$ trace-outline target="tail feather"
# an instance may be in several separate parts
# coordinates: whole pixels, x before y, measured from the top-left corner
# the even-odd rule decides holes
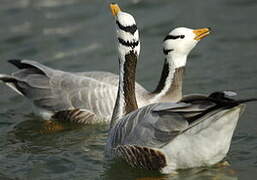
[[[16,80],[16,79],[9,75],[4,74],[0,74],[0,80],[5,83],[11,82],[10,83],[18,80]]]
[[[0,81],[2,81],[4,83],[19,94],[23,96],[24,96],[24,94],[17,84],[18,82],[19,81],[15,78],[9,75],[1,74],[0,75]]]
[[[19,94],[27,97],[32,100],[39,99],[50,94],[50,78],[53,73],[53,70],[41,64],[34,61],[24,60],[14,59],[7,61],[17,67],[20,70],[18,70],[14,72],[10,75],[2,74],[0,74],[0,81],[4,82],[4,83]]]
[[[18,59],[11,59],[7,61],[15,66],[19,69],[31,68],[33,66],[31,66],[27,64],[22,63],[22,60]]]
[[[19,69],[10,75],[0,74],[0,81],[4,82],[8,86],[19,94],[28,98],[35,106],[40,108],[51,112],[54,111],[58,111],[70,108],[71,104],[67,91],[60,89],[64,86],[62,84],[64,80],[66,80],[63,76],[63,72],[58,70],[54,70],[34,61],[13,59],[8,61]],[[70,77],[71,85],[75,81]],[[65,73],[69,76],[70,78],[69,73]]]
[[[241,99],[238,100],[230,98],[231,96],[235,96],[237,94],[231,91],[224,91],[222,92],[215,92],[210,95],[209,95],[208,99],[213,102],[214,102],[218,105],[223,107],[227,107],[230,108],[238,105],[244,103],[248,102],[257,101],[257,98],[253,98]]]
[[[37,74],[39,74],[43,75],[48,76],[48,77],[52,75],[52,69],[41,64],[35,61],[28,60],[12,59],[7,61],[12,64],[18,68],[18,69],[22,70],[27,69],[25,70],[29,70]]]
[[[245,99],[237,100],[237,101],[239,104],[249,102],[257,101],[257,98],[248,98],[250,99]]]

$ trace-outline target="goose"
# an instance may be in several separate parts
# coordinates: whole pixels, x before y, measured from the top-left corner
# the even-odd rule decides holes
[[[147,105],[138,109],[135,88],[135,70],[138,57],[138,51],[132,44],[133,41],[128,41],[130,45],[118,44],[119,62],[119,84],[117,97],[112,117],[105,150],[106,159],[113,159],[118,158],[127,162],[130,166],[135,167],[158,171],[165,174],[172,173],[177,173],[177,169],[182,169],[213,165],[222,161],[228,152],[230,147],[232,137],[238,121],[244,110],[246,102],[257,101],[257,98],[236,100],[232,98],[236,93],[229,91],[214,92],[209,95],[195,94],[184,96],[179,102],[164,102]],[[191,37],[194,45],[201,39],[196,35]],[[168,53],[176,51],[175,49]]]
[[[209,96],[205,95],[191,95],[183,97],[182,100],[176,103],[156,103],[137,109],[127,114],[117,122],[113,122],[110,130],[108,136],[105,152],[107,159],[121,159],[127,162],[130,166],[150,170],[154,170],[164,174],[172,173],[176,174],[178,169],[183,169],[215,165],[223,160],[228,152],[230,147],[232,137],[239,118],[242,114],[245,108],[245,102],[257,101],[257,98],[236,100],[229,97],[232,93],[229,91],[211,93]],[[132,97],[124,97],[129,99]]]
[[[32,103],[34,112],[38,115],[47,120],[52,119],[62,119],[74,122],[87,124],[105,121],[106,122],[110,121],[115,103],[118,82],[119,76],[109,72],[98,72],[100,71],[72,73],[50,68],[35,61],[29,60],[13,59],[8,61],[19,69],[10,75],[0,74],[0,80],[10,87],[19,94],[26,97]],[[210,33],[210,28],[192,30],[185,28],[179,28],[171,32],[164,38],[163,45],[163,52],[165,56],[165,60],[160,80],[156,88],[153,92],[149,92],[136,82],[135,86],[138,106],[141,107],[155,102],[178,101],[182,96],[182,81],[184,69],[187,60],[187,56],[198,41],[194,41],[191,45],[190,37],[196,35],[200,40]],[[139,38],[137,27],[133,16],[120,10],[119,6],[116,4],[112,6],[116,19],[116,24],[118,29],[129,37],[135,36]],[[138,44],[134,44],[140,49],[140,42],[138,38]],[[188,48],[180,48],[185,46]]]

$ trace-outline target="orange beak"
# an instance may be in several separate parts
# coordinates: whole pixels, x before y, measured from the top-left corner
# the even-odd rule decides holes
[[[209,28],[203,28],[199,29],[193,30],[193,33],[196,35],[194,39],[199,41],[200,40],[209,35],[211,31],[211,29]]]
[[[110,6],[111,11],[113,15],[113,16],[117,16],[117,15],[121,10],[119,6],[117,5],[119,4],[111,3]]]

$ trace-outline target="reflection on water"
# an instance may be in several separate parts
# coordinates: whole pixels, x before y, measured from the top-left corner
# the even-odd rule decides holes
[[[111,166],[105,171],[103,176],[102,178],[106,180],[116,180],[124,178],[125,174],[127,179],[144,180],[236,180],[238,179],[236,170],[230,167],[222,167],[202,168],[198,168],[187,170],[182,170],[178,171],[178,174],[175,174],[163,175],[156,173],[148,171],[147,174],[145,170],[135,169],[128,167],[125,163],[121,162],[117,162]]]
[[[45,122],[31,114],[31,107],[23,98],[10,91],[7,87],[0,85],[0,179],[105,179],[109,180],[122,179],[152,180],[181,179],[223,179],[254,179],[257,171],[256,132],[257,103],[249,104],[243,116],[240,120],[234,136],[228,158],[232,166],[220,168],[199,168],[190,170],[180,171],[178,175],[163,175],[153,172],[130,168],[123,162],[109,163],[104,160],[104,147],[107,135],[108,125],[99,125],[83,127],[73,127],[69,125],[53,124]],[[257,0],[229,0],[205,1],[165,0],[161,1],[151,0],[131,0],[124,2],[120,2],[121,7],[134,15],[141,33],[142,53],[138,64],[137,79],[151,91],[158,81],[164,58],[161,53],[161,42],[165,35],[175,27],[184,26],[193,28],[212,27],[213,33],[205,39],[194,49],[189,58],[184,87],[185,94],[194,93],[208,93],[215,90],[236,90],[240,97],[252,97],[257,96],[257,68],[256,53],[257,31],[256,14]],[[12,58],[23,58],[36,60],[46,65],[68,71],[103,70],[117,72],[117,58],[114,40],[114,23],[108,8],[108,1],[96,0],[14,0],[1,2],[0,11],[1,18],[0,39],[0,54],[1,60],[0,73],[11,73],[15,69],[5,61]]]

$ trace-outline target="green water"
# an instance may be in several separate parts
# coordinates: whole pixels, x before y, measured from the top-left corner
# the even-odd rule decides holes
[[[207,179],[255,179],[257,174],[257,103],[249,104],[236,129],[227,158],[232,166],[225,168],[205,168],[182,171],[176,176],[169,175],[165,176],[151,172],[132,169],[123,163],[110,164],[105,162],[103,152],[108,129],[108,125],[98,125],[80,128],[73,128],[57,133],[43,133],[39,131],[44,123],[37,117],[33,115],[30,104],[23,98],[3,85],[0,86],[0,179],[57,179],[139,179],[149,177],[155,177],[155,179],[186,179],[190,180]],[[121,7],[134,15],[139,28],[142,48],[137,71],[137,80],[149,90],[153,90],[159,78],[163,61],[161,42],[167,33],[175,27],[182,26],[193,28],[212,27],[213,31],[211,35],[200,42],[190,55],[184,85],[184,93],[207,93],[217,90],[235,90],[242,97],[257,97],[257,0],[207,0],[203,1],[175,0],[131,0],[129,1],[118,1]],[[5,61],[14,58],[32,59],[51,67],[69,71],[82,71],[99,70],[117,72],[118,68],[114,38],[114,22],[108,8],[107,1],[94,0],[1,0],[0,11],[0,73],[10,73],[16,69]]]

